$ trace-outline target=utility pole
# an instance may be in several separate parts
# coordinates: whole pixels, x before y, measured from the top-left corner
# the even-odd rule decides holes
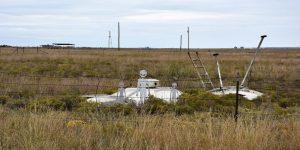
[[[182,33],[180,36],[180,51],[182,51]]]
[[[108,48],[111,48],[112,46],[111,32],[112,31],[109,31],[108,44]]]
[[[118,51],[120,51],[120,23],[118,21]]]
[[[187,31],[188,37],[188,50],[189,52],[190,44],[189,46],[190,38],[190,31],[189,26]]]

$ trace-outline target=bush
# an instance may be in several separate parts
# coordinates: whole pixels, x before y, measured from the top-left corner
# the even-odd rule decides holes
[[[222,113],[228,113],[232,114],[234,112],[235,108],[235,106],[233,105],[228,105],[230,106],[226,105],[228,106],[225,105],[217,104],[213,107],[213,111],[215,112]]]
[[[285,108],[295,106],[295,103],[293,101],[285,99],[280,99],[278,103],[279,106],[283,108]]]
[[[29,107],[31,110],[46,111],[50,109],[51,110],[65,110],[65,103],[64,103],[56,98],[52,97],[43,97],[29,103]]]
[[[172,106],[163,100],[158,98],[157,98],[153,96],[150,96],[145,102],[143,106],[142,105],[142,110],[146,112],[144,113],[153,114],[163,114],[167,112],[171,107]]]
[[[99,111],[105,114],[109,114],[113,113],[114,114],[121,114],[125,116],[132,114],[134,111],[135,107],[134,105],[120,104],[114,104],[116,105],[109,106],[105,106],[98,108],[101,110]]]
[[[191,106],[187,105],[178,105],[180,106],[176,106],[175,109],[175,114],[177,115],[190,114],[194,114],[195,111]]]
[[[281,98],[282,98],[277,91],[273,90],[275,91],[270,91],[270,93],[268,95],[270,96],[271,102],[276,102]]]
[[[77,110],[76,111],[87,113],[93,113],[97,111],[100,105],[100,104],[96,102],[91,102],[83,101],[79,103],[79,107],[75,109]]]
[[[236,95],[234,94],[230,94],[222,96],[213,95],[212,93],[204,91],[198,90],[190,90],[181,95],[176,105],[176,109],[178,109],[176,113],[180,114],[182,110],[182,112],[193,113],[193,111],[199,111],[201,112],[210,110],[211,107],[214,112],[220,112],[231,113],[234,111]],[[247,109],[252,109],[256,108],[256,104],[254,103],[259,103],[257,104],[258,106],[261,101],[260,100],[254,101],[250,101],[240,96],[239,99],[239,106],[243,107]]]
[[[209,111],[210,106],[212,106],[219,98],[219,96],[214,95],[208,92],[203,91],[191,90],[192,91],[187,91],[187,92],[181,95],[176,105],[179,106],[186,105],[187,105],[193,109],[193,110],[198,111]],[[187,106],[183,106],[185,107]]]
[[[287,115],[291,113],[292,113],[292,111],[287,109],[282,108],[282,107],[277,104],[275,104],[274,109],[275,113],[281,115]]]
[[[84,101],[85,101],[84,98],[83,98],[79,96],[62,96],[64,97],[60,97],[59,100],[63,102],[65,106],[66,110],[71,111],[79,107],[79,104]]]

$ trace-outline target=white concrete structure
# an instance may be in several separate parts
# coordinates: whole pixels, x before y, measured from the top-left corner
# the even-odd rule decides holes
[[[253,100],[263,95],[263,93],[253,90],[250,89],[246,87],[245,86],[246,81],[249,77],[250,72],[252,67],[253,66],[258,53],[260,49],[262,43],[265,37],[266,38],[267,36],[262,34],[261,39],[255,53],[254,57],[253,57],[247,70],[240,86],[239,91],[239,95],[241,95],[245,98],[249,100]],[[222,81],[220,67],[217,57],[220,54],[214,54],[212,55],[216,57],[215,58],[217,65],[218,76],[220,81],[220,88],[215,88],[209,91],[210,92],[213,94],[217,95],[236,94],[236,86],[227,86],[223,87],[223,83]]]
[[[263,93],[253,90],[249,89],[246,87],[239,89],[239,95],[240,95],[249,100],[253,100],[263,95]],[[236,86],[224,86],[226,87],[222,87],[222,91],[221,89],[215,89],[208,91],[211,92],[213,94],[218,95],[235,94],[236,94]]]
[[[120,83],[118,92],[115,93],[111,95],[87,95],[83,97],[89,98],[86,100],[92,102],[97,102],[106,104],[121,103],[130,103],[132,102],[138,105],[140,105],[144,104],[148,97],[152,95],[153,96],[157,98],[159,98],[169,103],[176,102],[178,97],[183,93],[175,88],[177,88],[177,84],[175,83],[172,84],[172,87],[160,87],[159,82],[159,80],[155,79],[145,79],[146,75],[147,77],[147,72],[143,69],[140,73],[140,79],[138,79],[138,83],[136,88],[124,88],[124,83]]]

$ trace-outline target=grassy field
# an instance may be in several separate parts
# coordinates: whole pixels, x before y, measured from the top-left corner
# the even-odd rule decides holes
[[[242,100],[240,106],[241,114],[237,124],[232,117],[234,102],[234,96],[216,97],[201,90],[201,85],[186,52],[173,49],[123,49],[119,51],[112,49],[44,49],[29,48],[21,49],[17,52],[15,48],[0,48],[0,55],[0,149],[158,149],[300,149],[300,122],[299,118],[300,110],[300,50],[294,49],[264,49],[259,54],[251,74],[251,79],[248,84],[250,88],[264,93],[264,96],[253,102]],[[146,69],[150,77],[159,79],[162,86],[170,86],[172,82],[177,82],[180,90],[186,93],[180,99],[178,104],[165,104],[156,99],[151,100],[144,108],[120,105],[110,107],[102,106],[98,108],[99,104],[87,103],[78,96],[86,94],[103,93],[111,93],[117,90],[118,81],[124,80],[127,86],[135,86],[139,70]],[[203,59],[214,84],[218,86],[216,64],[213,58],[212,54],[216,52],[220,54],[219,58],[224,81],[224,85],[234,85],[238,74],[242,78],[255,50],[251,49],[204,49],[198,51]],[[211,106],[213,112],[207,113]]]
[[[205,113],[196,114],[192,116],[182,116],[164,115],[152,116],[148,115],[144,116],[116,117],[108,116],[104,117],[95,115],[87,117],[83,117],[79,120],[76,115],[69,112],[50,112],[39,114],[30,113],[22,111],[10,111],[0,107],[0,147],[3,149],[171,149],[244,149],[255,150],[262,149],[266,150],[283,149],[289,149],[296,150],[300,148],[300,121],[298,116],[292,117],[256,116],[244,116],[239,119],[238,123],[235,123],[231,116],[213,117],[209,114]]]
[[[78,49],[74,50],[62,49],[40,49],[49,53],[44,55],[41,51],[37,54],[35,49],[26,48],[23,53],[19,49],[19,54],[13,53],[15,49],[2,48],[0,58],[1,81],[9,81],[27,83],[49,84],[49,83],[82,85],[87,84],[97,85],[97,80],[105,78],[112,78],[101,80],[101,85],[115,87],[121,79],[125,80],[128,85],[135,84],[139,70],[146,69],[150,76],[162,80],[163,85],[170,85],[173,81],[177,81],[182,89],[198,87],[200,86],[199,82],[192,81],[179,82],[182,80],[192,80],[197,79],[196,73],[188,58],[186,51],[182,52],[170,49],[158,50],[126,50],[118,51],[111,49]],[[266,86],[277,86],[286,88],[289,87],[299,87],[299,70],[300,54],[298,50],[264,50],[259,55],[256,63],[251,75],[253,82],[249,82],[249,87],[262,88],[261,85]],[[254,50],[243,50],[218,49],[209,51],[201,49],[200,54],[204,60],[209,73],[216,85],[218,84],[217,79],[216,64],[211,54],[215,52],[219,52],[222,75],[224,79],[225,85],[231,85],[235,83],[237,72],[242,77],[252,58]],[[49,76],[47,77],[29,77],[34,75],[41,76]],[[69,88],[61,88],[56,91],[61,91]],[[52,87],[53,91],[60,87]],[[30,75],[24,77],[19,75]],[[53,76],[59,78],[48,78]],[[86,93],[91,91],[81,91]],[[96,91],[91,89],[92,92]]]

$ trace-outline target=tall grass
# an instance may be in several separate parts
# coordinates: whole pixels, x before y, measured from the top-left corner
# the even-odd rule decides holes
[[[116,51],[112,49],[44,49],[41,50],[46,51],[50,54],[36,53],[36,49],[32,48],[26,48],[24,54],[20,51],[18,55],[16,53],[12,54],[14,49],[10,48],[2,48],[0,55],[0,72],[5,72],[5,74],[0,74],[0,82],[18,83],[15,85],[3,84],[3,90],[16,92],[25,89],[31,89],[40,93],[68,93],[73,91],[81,94],[88,93],[95,93],[97,87],[93,86],[83,86],[87,84],[97,85],[98,82],[102,86],[109,86],[100,88],[100,91],[104,89],[117,89],[118,82],[122,79],[126,79],[126,86],[135,85],[139,70],[146,69],[149,73],[149,77],[157,78],[166,81],[161,83],[164,86],[170,86],[172,82],[177,82],[181,90],[201,87],[200,82],[190,81],[179,81],[186,79],[197,79],[197,75],[187,55],[186,51],[179,51],[166,49],[158,50],[133,50],[127,49],[120,51]],[[258,57],[251,74],[251,79],[255,81],[250,83],[250,87],[257,89],[263,93],[266,86],[274,85],[291,89],[292,88],[299,85],[300,77],[299,73],[300,53],[296,50],[262,50]],[[201,50],[200,55],[203,59],[210,75],[217,87],[218,83],[216,69],[216,64],[211,55],[214,51],[221,54],[219,57],[224,85],[234,85],[235,79],[237,72],[243,75],[253,55],[254,50],[214,50],[210,52],[207,50]],[[19,74],[47,76],[66,77],[72,77],[70,78],[25,77],[20,77]],[[61,86],[47,86],[41,84],[61,84],[84,85],[75,87]],[[111,79],[98,81],[96,78],[82,78],[82,76],[89,77],[114,78],[114,80]],[[31,86],[22,84],[35,84]],[[40,84],[43,86],[36,85]]]
[[[175,117],[174,115],[150,116],[111,117],[107,116],[105,117],[93,116],[74,119],[70,113],[64,112],[50,112],[39,114],[11,111],[0,108],[0,148],[3,149],[251,149],[255,150],[264,149],[300,149],[300,121],[298,117],[283,118],[279,118],[260,116],[243,116],[236,124],[230,116],[226,117],[212,117],[208,114],[202,113],[191,116],[185,116]]]
[[[0,106],[0,149],[231,149],[300,149],[300,120],[296,113],[292,116],[281,116],[242,115],[236,124],[231,116],[215,116],[211,114],[198,112],[193,115],[175,116],[172,112],[162,115],[150,115],[132,114],[127,116],[110,114],[103,115],[96,112],[92,113],[82,113],[75,111],[38,111],[34,113],[27,107],[22,105],[42,99],[43,93],[56,95],[79,95],[99,92],[110,93],[115,90],[120,79],[126,79],[126,84],[135,86],[139,70],[146,69],[149,73],[149,77],[165,80],[161,85],[168,86],[174,81],[179,83],[179,89],[186,90],[192,88],[199,88],[200,84],[196,81],[179,81],[183,79],[197,78],[196,74],[186,53],[177,51],[173,49],[153,50],[128,50],[116,51],[112,49],[64,49],[54,50],[42,49],[50,54],[44,55],[41,51],[38,55],[35,48],[26,48],[24,54],[20,50],[18,55],[14,53],[12,48],[1,48],[0,59],[0,72],[5,72],[0,75],[1,95],[6,95],[0,99],[6,106]],[[289,102],[299,101],[299,73],[300,53],[296,50],[283,51],[263,50],[259,56],[252,72],[252,76],[254,80],[249,86],[265,93],[262,99],[263,103],[259,111],[263,112],[273,105],[283,114],[289,109]],[[220,53],[220,62],[225,85],[230,85],[234,84],[236,72],[244,73],[253,55],[253,50],[213,50]],[[209,51],[204,50],[199,53],[204,60],[209,73],[213,78],[217,79],[215,63]],[[106,86],[98,89],[94,86],[84,86],[88,84]],[[107,80],[99,80],[98,77],[105,78],[115,78]],[[295,112],[299,112],[299,107],[291,108]],[[83,85],[81,86],[59,86],[61,85]],[[9,106],[19,110],[11,110]]]

